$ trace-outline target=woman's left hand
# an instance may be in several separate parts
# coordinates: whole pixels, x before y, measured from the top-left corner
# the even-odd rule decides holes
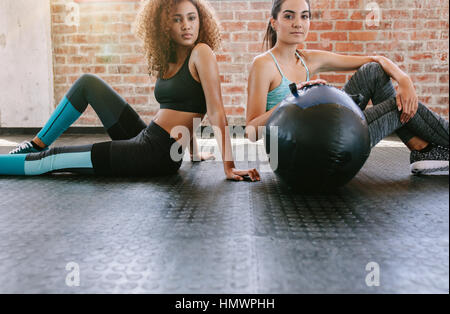
[[[210,160],[215,160],[215,155],[211,153],[207,152],[201,152],[194,156],[195,155],[190,155],[192,163],[193,162],[200,162]]]
[[[414,85],[409,76],[403,80],[399,82],[399,86],[396,98],[398,110],[402,112],[400,120],[403,124],[408,122],[414,117],[417,112],[418,108],[418,97],[416,93]]]
[[[246,176],[251,177],[249,178],[253,181],[260,181],[260,176],[258,172],[255,168],[247,170],[239,170],[234,168],[230,168],[230,169],[226,171],[226,174],[227,180],[240,181],[244,181]]]

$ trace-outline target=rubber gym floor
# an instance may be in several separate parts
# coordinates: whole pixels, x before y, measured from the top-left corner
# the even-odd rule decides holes
[[[292,192],[268,168],[267,162],[249,158],[262,143],[251,144],[241,139],[235,140],[236,153],[243,153],[249,161],[236,162],[238,167],[258,167],[263,180],[257,183],[225,181],[221,162],[215,161],[200,163],[184,162],[177,175],[154,178],[117,178],[93,177],[69,174],[56,174],[37,177],[0,177],[0,293],[185,293],[189,294],[318,293],[449,293],[449,173],[426,176],[412,176],[409,170],[409,151],[393,136],[379,144],[356,178],[340,191],[327,194],[301,194]],[[74,145],[107,140],[104,136],[72,135],[64,135],[55,145]],[[0,135],[0,153],[7,153],[12,145],[31,137]],[[74,269],[79,270],[80,285],[67,284]],[[213,145],[211,140],[200,140],[203,146]]]

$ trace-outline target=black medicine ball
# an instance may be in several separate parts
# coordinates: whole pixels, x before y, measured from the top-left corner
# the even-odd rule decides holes
[[[292,94],[285,98],[271,116],[266,126],[265,145],[272,169],[289,185],[299,190],[312,190],[333,189],[347,184],[359,171],[366,161],[370,153],[370,140],[367,123],[364,114],[350,96],[343,91],[329,85],[319,85],[309,86],[298,91],[294,83],[291,87]],[[277,145],[272,140],[277,141]]]

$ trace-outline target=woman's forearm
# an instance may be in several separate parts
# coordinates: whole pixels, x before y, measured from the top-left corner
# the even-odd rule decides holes
[[[373,59],[374,61],[379,63],[382,67],[385,72],[396,81],[400,83],[406,80],[410,80],[409,76],[397,66],[394,62],[387,58],[383,56],[374,56]]]
[[[226,118],[224,114],[223,115],[211,116],[210,119],[219,148],[221,152],[224,168],[225,174],[229,170],[235,167],[230,134],[228,127],[228,123]]]

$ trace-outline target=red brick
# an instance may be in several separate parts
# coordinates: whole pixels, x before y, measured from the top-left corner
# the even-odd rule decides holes
[[[245,112],[245,108],[243,107],[231,106],[227,106],[226,105],[225,110],[226,115],[231,115],[229,116],[238,115],[243,115]]]
[[[347,19],[349,14],[348,10],[325,10],[322,17],[325,20],[338,20]],[[313,24],[314,23],[317,21],[313,20]],[[351,19],[356,19],[352,17]]]
[[[437,81],[437,75],[435,74],[425,74],[421,75],[411,74],[410,76],[413,81],[419,83],[436,83]]]
[[[221,83],[231,83],[232,81],[232,76],[230,75],[220,75]]]
[[[118,56],[98,56],[95,58],[95,62],[97,63],[104,64],[119,63],[120,61],[120,57]]]
[[[441,64],[443,65],[435,64],[426,64],[425,67],[425,72],[432,73],[448,73],[448,63],[447,65]]]
[[[227,11],[225,10],[244,11],[248,10],[249,6],[248,2],[244,1],[231,1],[221,0],[220,3],[220,10]]]
[[[448,73],[446,74],[440,75],[439,78],[439,82],[442,83],[447,83],[448,85],[449,81],[449,75]]]
[[[123,43],[131,43],[138,42],[137,38],[133,35],[124,35],[120,36],[120,42]]]
[[[318,50],[333,51],[333,44],[329,42],[322,42],[320,43],[307,43],[307,49]]]
[[[61,24],[57,24],[53,26],[52,29],[53,34],[66,34],[73,33],[77,32],[77,28],[76,26],[72,26]]]
[[[120,65],[122,66],[117,66],[113,65],[115,66],[109,66],[108,69],[108,73],[111,74],[129,74],[133,72],[133,68],[132,66],[128,66]]]
[[[60,54],[64,55],[77,54],[78,52],[78,47],[76,46],[58,46],[60,47],[55,47],[53,52],[54,52],[55,55],[59,55]]]
[[[239,11],[235,12],[235,17],[237,20],[254,21],[254,20],[259,21],[265,18],[265,15],[264,11],[250,11],[242,12]]]
[[[349,32],[349,41],[372,41],[377,39],[377,35],[379,35],[375,32],[369,32],[365,31],[367,32]]]
[[[223,91],[228,94],[245,93],[245,88],[242,86],[223,86]]]
[[[223,52],[231,53],[235,53],[237,51],[242,52],[246,52],[247,50],[247,43],[238,43],[224,42],[223,45]]]
[[[80,53],[83,54],[91,54],[100,53],[105,49],[101,46],[98,46],[90,45],[88,46],[80,46]]]
[[[422,40],[439,39],[438,34],[435,32],[431,32],[428,30],[424,30],[426,31],[414,31],[410,33],[411,40]]]
[[[113,24],[107,25],[106,30],[107,33],[130,33],[131,31],[131,24],[121,23],[117,23]]]
[[[428,19],[440,19],[441,17],[441,11],[438,9],[427,9],[419,8],[421,9],[416,9],[412,10],[412,16],[411,18],[415,20]]]
[[[121,59],[123,64],[140,64],[145,63],[144,56],[140,55],[124,55],[126,56],[122,56]]]
[[[271,3],[266,1],[265,2],[261,1],[262,2],[250,2],[250,9],[255,10],[259,10],[270,11],[271,9]]]
[[[430,107],[431,110],[435,112],[441,116],[445,117],[448,121],[449,119],[449,110],[448,105],[447,103],[447,107],[436,107],[434,106]]]
[[[263,51],[262,45],[263,43],[262,41],[259,43],[249,43],[248,46],[248,50],[246,51],[251,52],[259,53]]]
[[[393,20],[408,19],[411,17],[410,10],[401,10],[383,9],[385,10],[381,10],[382,14],[382,19],[385,20]]]
[[[315,22],[311,24],[310,30],[332,30],[333,28],[333,23],[331,22]]]
[[[348,40],[348,37],[346,32],[326,32],[321,34],[320,35],[320,39],[328,39],[338,41],[344,41]]]
[[[408,64],[407,74],[408,73],[422,73],[423,71],[423,64]]]
[[[105,66],[83,66],[81,69],[83,73],[105,73],[106,71],[106,70]]]
[[[363,23],[358,21],[337,21],[335,27],[336,30],[362,30],[363,28]]]
[[[220,73],[241,73],[242,71],[242,65],[226,63],[219,63],[219,69]]]
[[[123,82],[126,83],[134,83],[132,84],[139,83],[146,84],[150,83],[149,77],[147,76],[140,75],[138,76],[123,76]]]
[[[306,39],[308,41],[318,41],[319,36],[317,32],[308,32]]]
[[[66,57],[64,56],[56,56],[55,58],[55,62],[58,64],[66,64]]]
[[[446,96],[441,97],[443,96],[439,97],[438,96],[436,103],[438,105],[447,105],[448,107],[449,103],[449,98],[450,97]]]
[[[55,69],[55,73],[56,75],[73,74],[80,73],[80,67],[78,66],[56,66]]]
[[[247,32],[245,33],[237,33],[233,34],[232,39],[235,42],[252,42],[259,41],[259,33],[255,32]]]
[[[221,21],[232,20],[234,19],[234,15],[233,12],[229,11],[231,12],[217,12],[218,19]],[[222,23],[223,25],[223,22]]]
[[[346,51],[353,52],[362,52],[364,51],[364,47],[362,44],[344,43],[336,43],[336,51],[339,52],[348,52]]]
[[[216,54],[216,58],[218,62],[231,62],[232,58],[231,60],[231,55],[229,54]]]
[[[244,22],[223,22],[222,24],[221,22],[222,29],[226,32],[245,31],[246,29],[246,23]]]
[[[420,53],[422,54],[417,54],[410,56],[410,59],[417,61],[425,60],[429,60],[433,59],[433,54],[429,53]]]
[[[91,63],[91,58],[82,56],[70,56],[68,59],[68,64],[86,64]]]
[[[53,4],[51,7],[51,12],[54,13],[64,13],[66,9],[65,10],[65,5],[59,4]]]
[[[268,23],[266,22],[248,22],[247,29],[248,27],[248,31],[258,31],[265,32],[268,26]]]
[[[135,93],[138,94],[142,94],[146,95],[150,94],[151,90],[152,89],[148,86],[144,86],[146,87],[135,87]]]
[[[367,16],[368,11],[355,11],[350,15],[350,19],[353,20],[365,20]]]

